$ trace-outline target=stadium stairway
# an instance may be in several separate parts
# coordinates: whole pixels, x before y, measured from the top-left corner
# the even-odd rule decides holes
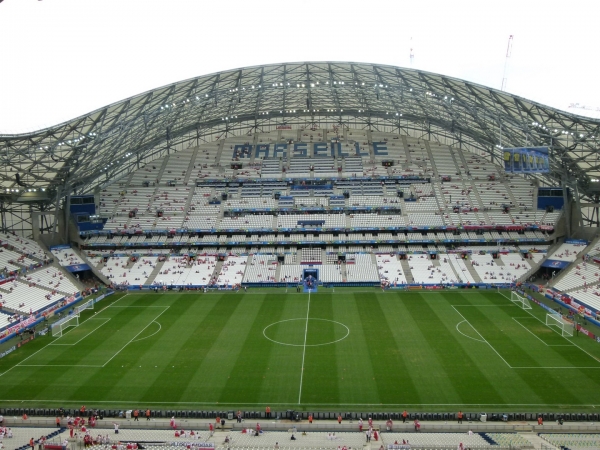
[[[470,189],[471,187],[474,194],[478,204],[479,204],[479,211],[483,211],[485,206],[483,201],[481,197],[475,181],[471,176],[471,183],[468,184],[470,185],[465,185],[465,189]],[[486,220],[490,221],[489,220],[489,217],[485,213]]]
[[[559,448],[551,444],[547,441],[542,438],[536,433],[529,433],[521,432],[520,435],[532,443],[533,448],[537,449],[538,448],[546,450],[559,450]]]
[[[171,155],[167,155],[163,160],[158,172],[157,177],[158,180],[163,181],[163,176],[167,166],[168,161]],[[157,183],[157,189],[161,183]],[[154,193],[153,195],[157,194],[156,193],[156,189]]]
[[[434,176],[432,181],[434,180],[439,183],[440,176],[434,161],[434,158],[430,148],[429,141],[425,141],[425,147],[427,155],[428,156],[431,167],[433,170],[433,174]]]
[[[351,223],[352,223],[351,215],[347,214],[346,214],[345,218],[346,226],[347,229],[352,229]]]
[[[482,281],[476,270],[473,267],[471,263],[471,260],[467,260],[469,261],[465,261],[465,265],[467,269],[473,278],[477,283],[482,282]]]
[[[501,173],[501,179],[506,191],[508,194],[510,201],[514,207],[514,208],[518,208],[520,210],[519,204],[517,200],[514,196],[511,187],[510,189],[510,185],[508,177],[504,176]]]
[[[224,262],[225,261],[221,261],[217,260],[215,263],[215,267],[211,275],[211,279],[218,279],[219,275],[221,272]]]
[[[183,215],[184,219],[186,218],[189,213],[190,208],[194,194],[194,187],[191,187],[188,195],[186,201],[183,211]],[[188,179],[188,175],[186,175],[186,179]],[[187,184],[187,182],[184,183]]]
[[[341,264],[340,266],[342,278],[343,280],[347,280],[347,275],[346,264]]]
[[[155,266],[151,273],[149,275],[147,279],[146,284],[152,284],[160,273],[164,264],[164,261],[158,262],[160,261],[157,261]]]
[[[276,281],[279,282],[280,278],[281,268],[282,264],[278,263],[276,266],[275,276],[274,274],[274,276]],[[252,255],[249,255],[246,264],[249,265],[251,264],[252,259]]]
[[[412,274],[408,260],[404,259],[403,259],[401,260],[400,260],[403,272],[405,275],[408,284],[410,284],[414,283],[414,278]]]
[[[457,271],[453,264],[450,263],[449,266],[451,270],[454,275],[454,279],[457,280],[461,280],[462,277],[460,275]],[[439,259],[435,259],[437,260],[434,260],[434,264],[440,265]]]
[[[468,169],[468,165],[466,160],[462,151],[461,151],[454,153],[455,159],[455,161],[460,173],[465,174]]]
[[[194,167],[197,156],[199,151],[199,147],[196,147],[190,159],[190,163],[186,171],[186,176],[185,176],[183,184],[187,185],[192,175],[196,175],[194,173]],[[185,210],[187,214],[187,206],[189,206],[189,201],[187,202]],[[189,196],[190,200],[193,195],[193,194]]]
[[[401,137],[401,141],[403,145],[403,149],[405,153],[407,165],[412,164],[412,160],[411,155],[409,151],[408,146],[407,136],[403,135]]]

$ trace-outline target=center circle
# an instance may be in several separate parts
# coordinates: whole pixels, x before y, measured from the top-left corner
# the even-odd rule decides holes
[[[265,338],[275,343],[289,346],[312,347],[328,345],[336,343],[346,338],[350,333],[349,328],[342,323],[333,320],[316,318],[297,318],[278,321],[271,324],[264,328],[263,333]]]

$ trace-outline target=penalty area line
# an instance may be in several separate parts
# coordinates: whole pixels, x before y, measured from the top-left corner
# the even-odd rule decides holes
[[[105,363],[100,367],[104,367],[118,355],[122,351],[130,344],[135,341],[138,336],[144,331],[153,323],[165,312],[170,308],[168,307],[167,307],[159,314],[139,332],[129,341],[119,350]]]

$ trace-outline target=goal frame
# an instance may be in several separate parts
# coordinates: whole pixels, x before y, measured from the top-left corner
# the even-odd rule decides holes
[[[52,337],[61,337],[65,329],[72,327],[77,327],[79,324],[79,314],[72,314],[65,318],[58,321],[51,326],[51,333]]]
[[[530,303],[528,299],[525,297],[518,295],[515,291],[511,290],[511,299],[510,297],[511,302],[518,304],[522,309],[527,310],[531,310],[532,308]]]
[[[78,314],[87,309],[94,310],[95,300],[93,299],[77,307],[77,314]]]
[[[573,332],[574,324],[562,318],[561,314],[553,313],[546,313],[546,325],[552,329],[552,327],[559,327],[561,331],[561,335],[564,337],[573,337]]]

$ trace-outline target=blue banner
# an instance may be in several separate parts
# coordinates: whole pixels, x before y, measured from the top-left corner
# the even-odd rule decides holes
[[[70,250],[71,248],[71,246],[69,245],[57,245],[55,246],[51,246],[50,248],[51,252],[53,250]]]
[[[542,265],[542,267],[546,267],[556,269],[558,270],[566,268],[571,262],[569,261],[556,260],[552,260],[548,259]]]
[[[87,270],[91,270],[90,266],[86,264],[76,264],[78,265],[65,266],[65,269],[72,273],[77,272],[79,272]]]

